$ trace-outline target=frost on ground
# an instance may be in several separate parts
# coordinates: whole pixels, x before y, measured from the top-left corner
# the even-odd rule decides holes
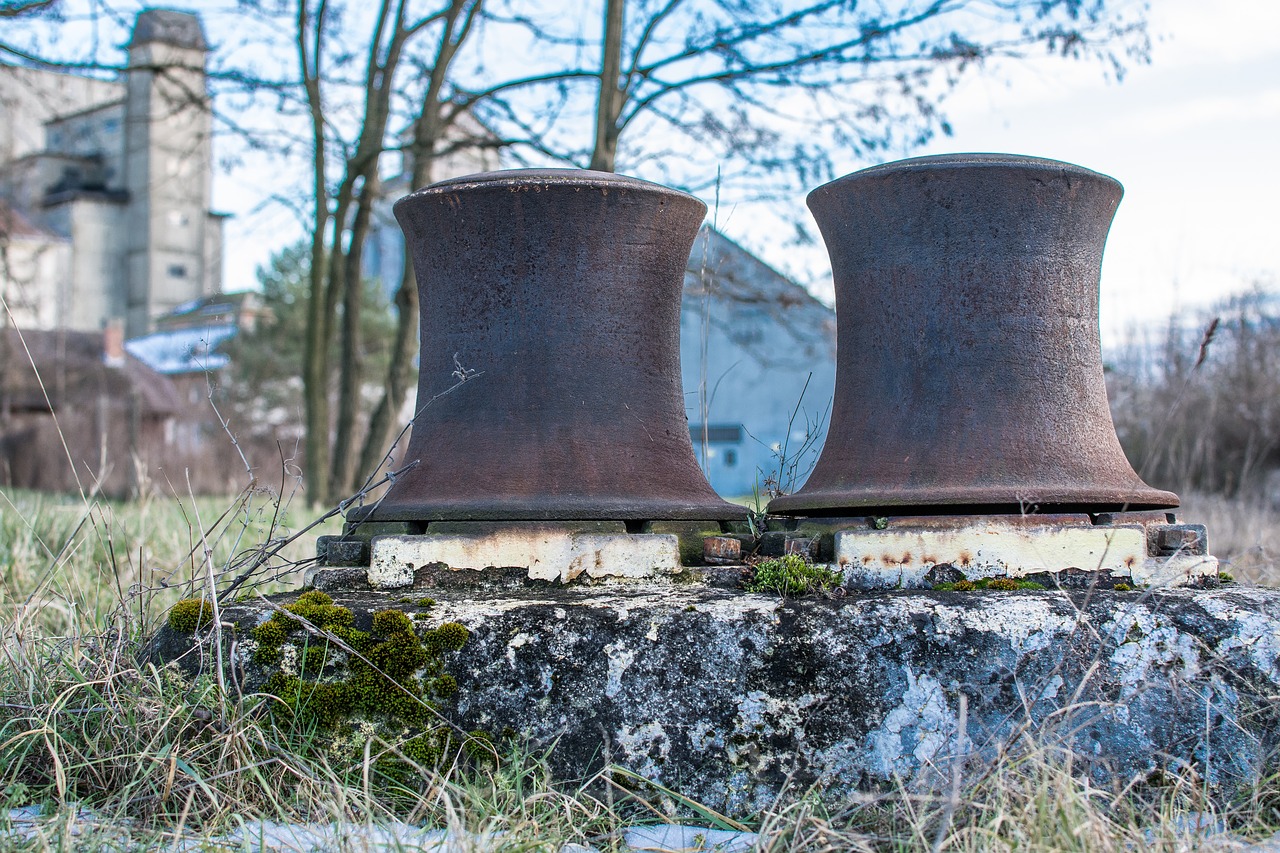
[[[397,821],[377,823],[291,824],[268,821],[250,821],[234,832],[208,837],[185,833],[163,839],[166,851],[246,850],[285,853],[354,853],[410,850],[431,853],[487,853],[514,847],[528,849],[528,842],[517,842],[501,833],[473,833],[462,830],[428,829]],[[0,830],[0,839],[33,842],[61,840],[61,847],[79,850],[151,850],[156,839],[136,837],[129,823],[105,821],[86,808],[60,815],[45,815],[38,805],[9,810],[6,829]],[[755,848],[758,838],[755,833],[718,830],[699,826],[659,825],[622,829],[623,850],[638,853],[745,853]],[[594,853],[594,848],[568,842],[559,848],[559,853]]]

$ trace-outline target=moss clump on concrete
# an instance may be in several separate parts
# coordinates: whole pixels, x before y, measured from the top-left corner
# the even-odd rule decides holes
[[[178,601],[168,613],[168,626],[174,630],[184,633],[192,633],[211,624],[214,618],[214,610],[211,602],[203,598],[191,598]]]
[[[985,590],[1005,591],[1024,590],[1041,590],[1046,589],[1042,584],[1032,581],[1015,578],[1003,577],[972,580],[963,579],[952,583],[938,583],[931,588],[935,591],[946,591],[967,592]]]
[[[302,594],[294,603],[286,606],[284,610],[305,619],[317,628],[330,630],[341,627],[351,627],[353,620],[353,614],[348,608],[334,605],[331,597],[325,593],[318,590],[312,590]],[[270,618],[290,632],[297,630],[303,624],[298,620],[290,617],[284,613],[277,611]]]
[[[253,655],[255,663],[280,666],[267,680],[264,691],[280,700],[272,706],[273,713],[290,723],[320,730],[321,740],[343,754],[375,738],[385,746],[399,744],[402,756],[420,765],[432,765],[463,748],[440,723],[436,702],[457,692],[457,681],[444,669],[444,654],[461,649],[469,637],[466,627],[451,622],[427,629],[400,610],[388,609],[373,613],[369,632],[354,629],[352,611],[337,605],[324,592],[310,591],[254,629],[251,636],[259,644]],[[399,759],[389,758],[378,764],[390,776],[401,780],[411,768]],[[317,636],[289,613],[306,619],[331,636]]]
[[[984,586],[986,589],[1000,591],[1013,591],[1018,589],[1018,581],[1012,578],[1003,577],[999,578],[994,578],[987,581]]]
[[[755,567],[755,576],[746,585],[747,591],[760,593],[773,592],[783,596],[797,596],[821,592],[840,585],[844,579],[840,574],[822,565],[815,565],[796,553],[763,561]]]

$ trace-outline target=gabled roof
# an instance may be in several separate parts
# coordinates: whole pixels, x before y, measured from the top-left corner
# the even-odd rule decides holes
[[[158,330],[172,330],[181,327],[195,327],[206,328],[235,323],[241,312],[260,315],[263,311],[261,294],[255,291],[238,291],[205,295],[180,304],[169,312],[155,319]]]
[[[742,303],[755,303],[771,307],[796,308],[824,316],[833,314],[833,310],[816,299],[805,289],[711,226],[703,226],[695,241],[686,271],[685,296],[703,296],[709,285],[712,297]]]
[[[160,374],[171,375],[208,372],[218,370],[230,364],[229,356],[218,351],[222,345],[236,336],[238,328],[231,324],[209,326],[197,326],[161,331],[126,341],[125,348],[127,352]]]
[[[142,414],[163,415],[176,413],[181,405],[180,397],[171,381],[155,372],[139,360],[129,358],[119,367],[107,366],[103,359],[103,337],[101,333],[60,330],[18,330],[10,328],[0,330],[0,352],[5,358],[0,370],[0,389],[8,398],[10,406],[18,410],[48,411],[47,397],[55,407],[66,405],[86,405],[104,396],[113,401],[138,399]]]
[[[6,237],[10,239],[25,239],[55,241],[66,241],[63,237],[48,229],[36,224],[20,210],[5,200],[0,198],[0,237]]]

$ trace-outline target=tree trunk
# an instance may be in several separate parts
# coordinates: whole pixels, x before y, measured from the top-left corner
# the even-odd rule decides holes
[[[383,393],[371,417],[360,459],[358,470],[363,477],[372,477],[378,470],[385,458],[401,403],[408,397],[412,375],[412,361],[418,346],[419,304],[416,279],[410,259],[406,256],[401,281],[395,296],[397,322],[388,373],[384,381]]]
[[[395,297],[397,324],[391,356],[381,398],[370,419],[357,471],[358,477],[373,478],[386,457],[399,411],[409,392],[413,376],[412,361],[418,345],[419,323],[419,303],[416,279],[410,258],[406,249],[400,284]],[[450,64],[470,32],[473,23],[482,6],[482,0],[453,0],[447,14],[440,44],[423,104],[414,123],[414,135],[410,150],[411,171],[410,190],[415,190],[431,182],[437,145],[448,122],[443,119],[441,98]]]
[[[307,326],[304,347],[303,377],[305,420],[305,482],[309,501],[320,502],[328,496],[329,450],[328,359],[329,341],[325,312],[328,301],[325,271],[325,235],[329,214],[325,175],[326,141],[320,81],[320,53],[325,22],[323,3],[316,16],[313,48],[309,51],[307,35],[309,14],[307,0],[300,0],[297,26],[299,62],[312,123],[314,218],[311,240]]]
[[[363,295],[362,250],[369,231],[371,215],[379,190],[375,167],[365,178],[357,204],[345,262],[346,266],[341,339],[339,403],[333,458],[332,486],[336,499],[348,496],[355,487],[356,461],[355,457],[357,418],[360,408],[364,375],[361,312]]]
[[[404,26],[405,1],[397,1],[395,13],[391,12],[392,0],[382,0],[364,77],[364,117],[354,151],[348,159],[336,203],[329,270],[329,300],[327,320],[331,325],[341,303],[343,310],[339,364],[339,399],[328,488],[329,504],[348,496],[354,476],[358,421],[363,374],[360,316],[362,293],[361,257],[378,191],[377,171],[390,113],[391,89],[404,44],[412,31]]]
[[[596,118],[595,142],[589,169],[610,172],[614,172],[618,143],[620,114],[624,99],[624,92],[620,86],[625,0],[607,0],[605,19],[602,66]]]

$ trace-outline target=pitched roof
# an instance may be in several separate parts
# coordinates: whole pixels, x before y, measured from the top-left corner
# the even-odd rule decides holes
[[[0,237],[51,240],[65,240],[60,235],[35,223],[19,209],[3,199],[0,199]]]
[[[770,266],[734,241],[710,226],[703,226],[695,241],[686,270],[685,291],[687,296],[701,296],[710,288],[712,298],[742,303],[754,303],[769,307],[796,309],[822,316],[833,315],[833,310],[815,298],[804,288]]]
[[[138,399],[143,414],[164,415],[178,412],[182,401],[173,383],[134,358],[127,358],[121,367],[110,367],[103,362],[103,337],[101,333],[60,330],[20,330],[8,328],[0,330],[0,386],[14,409],[48,410],[47,397],[55,405],[83,405],[102,396],[115,401]]]
[[[218,351],[219,347],[236,336],[238,328],[231,324],[195,326],[162,331],[126,341],[125,348],[127,352],[160,374],[171,375],[215,371],[228,365],[231,361],[227,355]]]

